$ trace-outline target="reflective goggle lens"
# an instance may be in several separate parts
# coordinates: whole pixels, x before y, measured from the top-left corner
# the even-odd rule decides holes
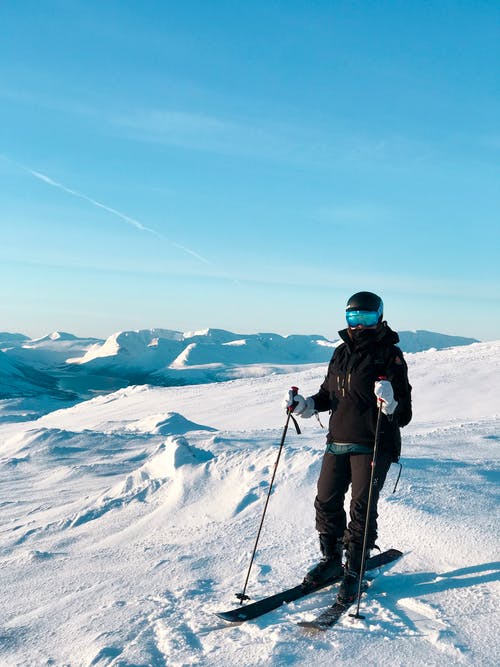
[[[359,325],[368,326],[373,326],[378,323],[379,315],[379,311],[371,311],[353,310],[346,312],[346,318],[348,326],[355,327]]]

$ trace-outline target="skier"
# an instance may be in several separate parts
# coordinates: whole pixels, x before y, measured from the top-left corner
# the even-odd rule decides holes
[[[343,602],[354,601],[358,591],[375,434],[379,404],[382,412],[379,433],[378,454],[374,473],[370,516],[368,524],[367,551],[374,548],[377,535],[377,501],[391,463],[399,460],[401,445],[400,429],[411,421],[411,387],[408,381],[407,366],[401,351],[396,345],[400,338],[383,320],[383,303],[380,297],[370,292],[358,292],[349,299],[346,306],[347,328],[338,332],[343,342],[335,349],[324,381],[316,394],[307,398],[289,391],[282,402],[286,410],[295,404],[293,414],[306,418],[323,411],[330,411],[329,431],[315,498],[316,522],[322,558],[306,575],[304,584],[318,584],[343,575],[337,598]],[[348,525],[343,500],[351,483],[350,521]],[[346,552],[346,564],[342,567],[342,553],[344,547]]]

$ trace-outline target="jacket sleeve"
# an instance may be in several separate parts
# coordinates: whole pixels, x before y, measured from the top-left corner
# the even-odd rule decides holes
[[[411,394],[412,388],[408,379],[408,368],[406,362],[400,349],[395,347],[395,353],[392,355],[387,367],[387,375],[393,387],[395,400],[399,402],[394,414],[394,417],[401,428],[405,426],[412,420],[412,407]]]

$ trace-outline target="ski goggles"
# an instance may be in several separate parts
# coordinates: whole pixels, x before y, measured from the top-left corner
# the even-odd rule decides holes
[[[349,327],[355,327],[361,325],[368,327],[374,326],[378,323],[381,313],[378,311],[350,310],[352,311],[346,311],[346,320]]]

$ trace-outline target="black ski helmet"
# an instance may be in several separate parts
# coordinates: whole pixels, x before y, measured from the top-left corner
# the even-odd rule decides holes
[[[383,312],[383,301],[379,296],[371,292],[361,291],[351,296],[347,302],[346,307],[346,312],[357,310],[366,311],[379,312],[379,317],[378,322],[382,322]]]

